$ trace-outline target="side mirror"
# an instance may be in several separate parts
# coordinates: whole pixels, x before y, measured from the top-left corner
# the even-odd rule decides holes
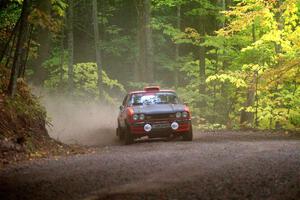
[[[124,106],[122,105],[119,107],[120,111],[124,109]]]

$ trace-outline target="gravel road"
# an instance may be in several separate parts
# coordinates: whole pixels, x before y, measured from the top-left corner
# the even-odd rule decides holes
[[[296,199],[300,199],[300,136],[275,135],[270,133],[244,132],[227,132],[205,133],[196,132],[194,141],[190,142],[174,141],[141,141],[129,146],[114,143],[111,145],[95,148],[95,153],[33,161],[6,168],[0,171],[0,199],[88,199],[271,199]]]

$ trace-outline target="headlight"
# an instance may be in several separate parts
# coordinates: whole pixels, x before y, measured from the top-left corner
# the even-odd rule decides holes
[[[177,112],[176,114],[176,118],[180,118],[181,116],[181,112]]]
[[[177,130],[179,128],[179,124],[177,122],[173,122],[171,125],[171,127],[173,130]]]
[[[133,120],[138,120],[139,117],[138,114],[134,114],[133,116]]]
[[[188,112],[184,111],[183,113],[182,111],[182,116],[183,118],[187,118],[188,116]]]
[[[152,130],[152,126],[149,124],[145,124],[144,129],[146,132],[150,132]]]
[[[139,118],[140,120],[144,120],[145,119],[145,115],[144,114],[140,114]]]

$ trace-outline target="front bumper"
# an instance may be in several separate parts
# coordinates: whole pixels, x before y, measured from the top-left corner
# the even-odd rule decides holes
[[[191,127],[191,120],[189,119],[183,119],[179,120],[175,119],[177,120],[171,120],[155,121],[151,121],[135,122],[130,124],[129,126],[131,134],[132,134],[139,137],[146,136],[156,136],[154,135],[163,136],[167,136],[171,134],[177,134],[184,133],[190,131]],[[148,132],[147,133],[144,129],[144,125],[146,124],[150,124],[152,126],[152,130]],[[179,126],[177,130],[173,130],[171,127],[172,122],[176,122],[180,125]]]

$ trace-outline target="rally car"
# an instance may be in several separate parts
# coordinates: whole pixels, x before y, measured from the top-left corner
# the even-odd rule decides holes
[[[116,132],[117,136],[126,144],[130,144],[134,142],[135,139],[147,136],[150,138],[166,138],[174,136],[181,136],[184,141],[191,141],[193,138],[193,134],[191,120],[191,114],[188,107],[180,102],[174,90],[161,90],[159,86],[153,86],[151,87],[147,87],[142,91],[132,91],[126,95],[121,106],[117,121],[118,125]]]

